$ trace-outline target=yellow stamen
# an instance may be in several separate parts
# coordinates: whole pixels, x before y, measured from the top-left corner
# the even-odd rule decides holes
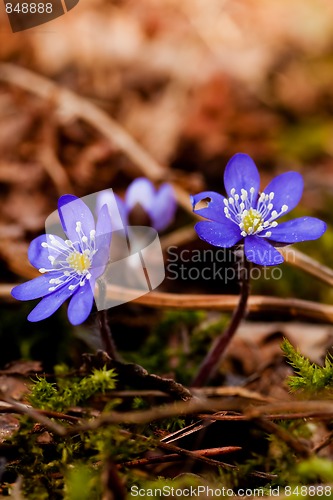
[[[248,234],[252,234],[256,232],[260,227],[263,223],[263,219],[259,213],[256,209],[250,208],[247,212],[247,213],[243,215],[242,223],[244,228],[244,231]]]
[[[88,256],[79,252],[75,251],[68,256],[66,260],[70,267],[76,271],[80,274],[87,272],[91,265],[91,262]]]

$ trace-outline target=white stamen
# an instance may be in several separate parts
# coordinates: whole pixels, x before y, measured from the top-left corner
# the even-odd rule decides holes
[[[288,210],[287,205],[283,205],[280,211],[274,210],[274,205],[272,201],[274,198],[274,192],[266,193],[262,192],[257,200],[254,197],[256,190],[253,186],[248,190],[242,188],[240,195],[236,193],[236,188],[231,188],[229,198],[224,199],[224,213],[226,218],[237,224],[241,231],[241,236],[244,237],[257,234],[266,237],[271,237],[272,233],[269,229],[277,226],[278,224],[275,220]]]

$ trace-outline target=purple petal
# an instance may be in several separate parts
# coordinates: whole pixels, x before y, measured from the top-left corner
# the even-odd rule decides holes
[[[286,244],[318,239],[323,235],[327,227],[325,223],[317,218],[309,217],[303,217],[280,223],[277,227],[268,229],[272,233],[269,239],[277,242],[286,243]]]
[[[63,195],[58,202],[58,211],[63,229],[69,239],[73,242],[78,241],[78,234],[76,231],[76,226],[77,222],[81,222],[84,234],[89,236],[91,230],[95,229],[95,223],[93,215],[88,207],[81,199],[71,195]]]
[[[245,189],[249,193],[251,188],[254,188],[254,192],[253,196],[256,200],[260,185],[260,176],[257,168],[251,157],[246,154],[240,153],[236,153],[229,161],[225,169],[224,176],[224,182],[225,188],[229,196],[233,188],[235,189],[237,194],[241,195],[241,189]]]
[[[144,178],[137,178],[131,183],[126,192],[125,199],[125,203],[129,212],[136,204],[140,204],[147,212],[149,214],[151,209],[153,209],[155,196],[155,189],[152,183],[148,179]]]
[[[100,211],[98,217],[96,228],[96,243],[97,253],[93,256],[92,268],[94,271],[94,276],[97,277],[101,275],[104,271],[106,265],[110,257],[110,248],[112,233],[112,226],[111,217],[107,205],[104,205]]]
[[[70,321],[72,325],[78,325],[82,323],[86,320],[90,313],[93,305],[93,293],[89,282],[86,281],[85,285],[77,290],[74,294],[69,304],[67,314]]]
[[[153,226],[157,231],[161,231],[165,229],[173,220],[177,207],[177,205],[174,190],[170,184],[164,183],[160,187],[156,194],[155,199],[153,205],[150,209],[149,214],[153,222]]]
[[[225,197],[215,192],[211,191],[205,191],[190,197],[191,199],[194,213],[211,220],[216,222],[220,222],[224,223],[225,218],[224,211],[225,206],[224,203]],[[197,204],[200,206],[196,208]],[[205,207],[204,205],[208,205]],[[202,208],[200,208],[201,204]]]
[[[304,184],[302,176],[297,172],[290,171],[279,175],[272,180],[264,190],[265,194],[274,193],[274,197],[272,201],[273,206],[272,210],[276,210],[279,214],[283,205],[285,205],[289,208],[283,213],[287,213],[297,206],[302,196]]]
[[[235,245],[241,238],[240,230],[238,226],[225,218],[225,222],[221,223],[204,221],[199,222],[195,225],[195,229],[200,239],[204,240],[214,246],[223,247],[227,248]]]
[[[264,266],[269,266],[281,264],[284,260],[281,254],[268,242],[264,239],[257,236],[246,236],[244,244],[245,254],[248,261]]]
[[[31,300],[42,297],[51,293],[49,290],[50,287],[55,286],[49,282],[51,278],[57,279],[64,274],[61,272],[51,272],[33,279],[27,282],[21,284],[17,286],[12,289],[11,293],[14,298],[18,300]]]
[[[47,318],[53,314],[74,292],[67,287],[69,286],[65,286],[43,298],[36,307],[32,310],[27,319],[32,322],[40,321]]]
[[[101,191],[97,196],[96,203],[96,211],[98,215],[103,205],[106,204],[108,208],[112,223],[112,230],[115,231],[120,230],[127,226],[128,224],[127,210],[125,204],[122,199],[111,190]]]
[[[52,269],[52,266],[48,257],[51,256],[55,258],[59,257],[61,253],[60,249],[57,248],[54,250],[50,248],[46,248],[42,247],[42,243],[46,243],[52,246],[52,242],[50,240],[50,235],[54,238],[61,244],[68,249],[63,239],[55,235],[44,234],[38,237],[33,240],[30,244],[28,252],[28,258],[31,264],[38,269],[43,268]]]

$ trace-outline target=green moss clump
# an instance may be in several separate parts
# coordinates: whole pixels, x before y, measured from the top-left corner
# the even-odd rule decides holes
[[[76,380],[63,381],[58,385],[53,383],[47,382],[45,378],[38,377],[33,387],[29,397],[29,401],[34,407],[42,409],[58,411],[64,411],[71,407],[84,403],[92,396],[97,393],[104,393],[105,391],[115,389],[116,383],[116,375],[114,369],[108,370],[105,368],[101,370],[94,369],[92,374],[85,377],[78,381]]]
[[[299,351],[295,349],[287,339],[284,339],[281,347],[288,361],[294,369],[297,375],[293,376],[290,376],[287,381],[289,386],[292,391],[301,391],[312,396],[325,393],[326,397],[332,394],[333,384],[333,359],[331,355],[326,356],[323,367],[309,361],[310,360],[301,355]]]

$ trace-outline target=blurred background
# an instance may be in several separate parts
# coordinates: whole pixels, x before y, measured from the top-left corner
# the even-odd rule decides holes
[[[172,180],[190,194],[207,188],[223,192],[223,167],[235,152],[245,152],[252,156],[262,174],[263,188],[272,176],[290,170],[300,171],[304,176],[306,187],[302,201],[292,216],[315,215],[333,224],[333,4],[330,0],[161,0],[81,0],[77,6],[65,15],[45,25],[13,34],[2,4],[0,10],[0,61],[28,69],[82,96],[115,119],[164,168],[165,176],[158,181]],[[105,138],[99,130],[76,116],[70,106],[57,108],[51,94],[46,98],[2,79],[0,70],[0,284],[16,283],[35,276],[35,271],[28,263],[27,250],[30,240],[43,232],[45,219],[56,207],[58,197],[66,192],[81,196],[111,187],[121,195],[131,181],[143,172],[116,143]],[[0,304],[0,337],[5,343],[0,363],[20,357],[44,358],[47,351],[49,367],[59,358],[66,359],[66,343],[71,331],[63,308],[50,319],[39,324],[27,324],[26,315],[33,305],[3,300]],[[333,299],[332,291],[285,265],[284,279],[277,282],[255,282],[253,292],[329,301]],[[320,241],[303,244],[300,249],[327,265],[333,265],[333,236],[330,229]],[[192,223],[191,215],[179,207],[176,220],[170,231]],[[191,283],[195,291],[208,289],[208,284]],[[220,284],[210,283],[211,288],[221,292]],[[189,285],[176,283],[178,292]],[[200,242],[194,241],[192,247],[205,248]],[[80,327],[83,336],[86,328],[94,329],[92,325]],[[223,292],[238,292],[236,287]]]

